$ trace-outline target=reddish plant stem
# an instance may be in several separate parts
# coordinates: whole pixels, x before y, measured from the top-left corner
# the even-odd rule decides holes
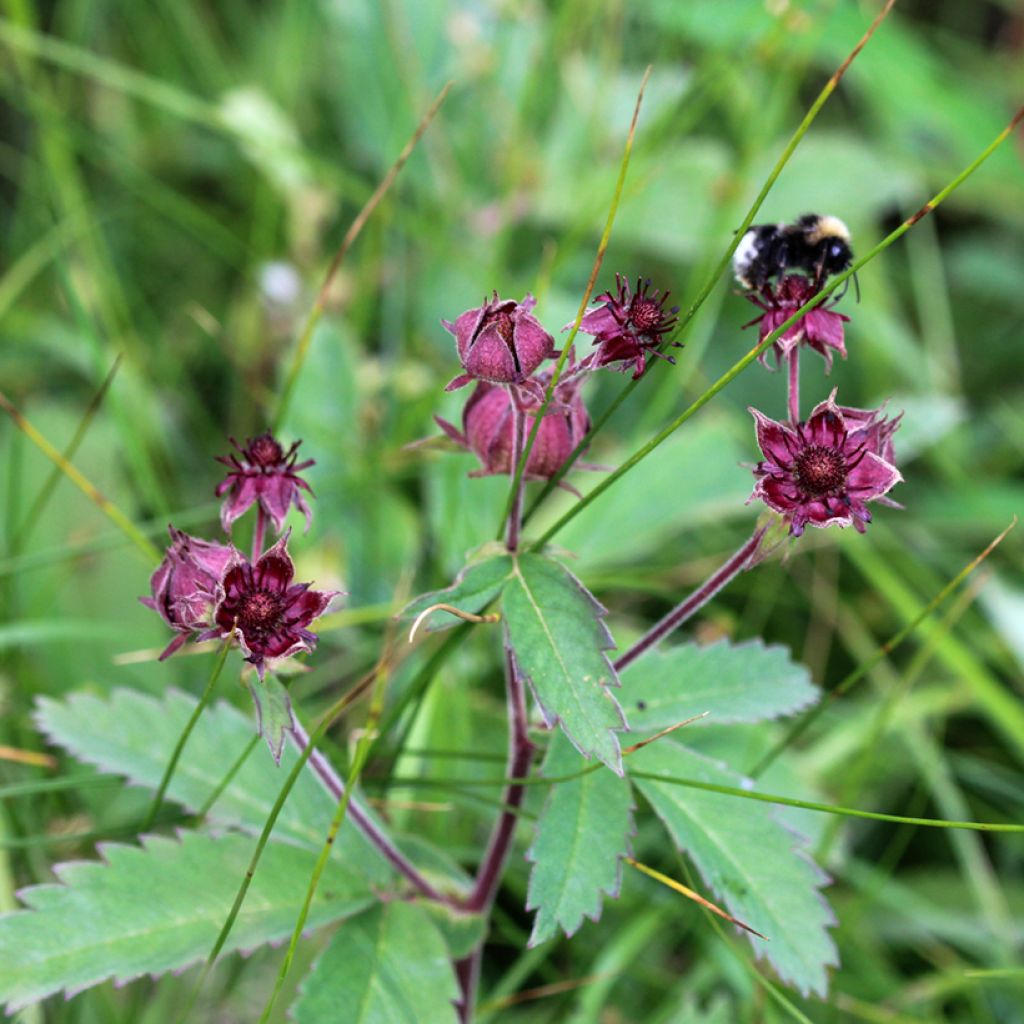
[[[263,508],[261,502],[257,504],[257,516],[253,537],[252,560],[253,565],[263,553],[263,548],[267,522],[267,515]]]
[[[509,385],[509,392],[513,413],[513,440],[510,464],[510,478],[515,480],[516,469],[520,461],[525,443],[526,428],[526,417],[521,405],[514,385]],[[508,517],[507,532],[507,546],[509,551],[513,553],[518,549],[522,519],[522,512],[525,472],[517,485]]]
[[[392,840],[379,829],[355,794],[349,800],[348,813],[354,823],[392,866],[425,898],[454,906],[454,901],[442,894],[430,884],[395,845]],[[309,755],[309,764],[327,791],[335,801],[340,801],[345,791],[344,783],[323,755],[314,748]],[[309,746],[309,736],[296,719],[291,732],[293,741],[301,752]]]
[[[652,628],[614,663],[615,671],[620,672],[686,621],[713,598],[721,589],[746,568],[757,550],[767,527],[759,527],[753,534],[722,567]]]
[[[494,827],[471,894],[463,906],[465,910],[487,916],[492,908],[508,858],[520,807],[526,794],[522,783],[508,782],[502,800],[504,809]],[[507,779],[522,779],[528,775],[533,748],[529,735],[524,682],[517,670],[512,649],[506,644],[505,657],[507,702],[509,722],[509,739],[506,775]],[[458,1007],[461,1023],[468,1024],[472,1017],[483,949],[483,942],[470,954],[454,963],[462,992]]]
[[[800,421],[799,382],[799,356],[800,344],[795,344],[787,356],[788,366],[788,408],[790,420],[795,427]]]

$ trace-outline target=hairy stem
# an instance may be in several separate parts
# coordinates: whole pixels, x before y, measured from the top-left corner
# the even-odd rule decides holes
[[[522,519],[524,480],[523,475],[516,473],[524,449],[526,416],[513,387],[510,387],[509,391],[513,412],[513,440],[510,464],[510,475],[513,480],[513,490],[512,501],[509,508],[506,534],[508,551],[514,553],[518,548]]]
[[[440,902],[451,902],[429,883],[397,847],[390,838],[379,829],[354,793],[349,800],[348,812],[353,822],[394,868],[424,897]],[[308,755],[309,764],[327,791],[336,801],[340,801],[345,792],[345,785],[321,752],[314,747]],[[310,743],[309,736],[301,725],[296,721],[292,729],[292,739],[299,751],[304,753]]]
[[[788,366],[788,412],[791,423],[795,426],[800,422],[799,379],[799,343],[790,350],[787,358]]]
[[[252,546],[252,556],[251,560],[254,565],[263,553],[263,548],[267,522],[267,516],[261,504],[257,505],[257,518],[254,530]]]
[[[465,905],[467,911],[488,915],[493,904],[509,854],[520,807],[526,791],[522,781],[528,774],[533,747],[529,737],[524,682],[517,669],[511,648],[506,644],[505,654],[507,703],[509,722],[508,758],[506,775],[508,779],[502,799],[504,810],[495,824],[471,894]],[[459,1007],[460,1021],[466,1024],[471,1021],[483,947],[482,942],[473,952],[455,963],[456,972],[462,991]]]
[[[615,671],[620,672],[681,625],[706,604],[727,584],[748,566],[764,535],[767,527],[759,527],[752,535],[723,566],[683,601],[656,624],[614,663]]]

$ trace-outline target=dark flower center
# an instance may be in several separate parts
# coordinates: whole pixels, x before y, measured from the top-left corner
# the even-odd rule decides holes
[[[819,497],[832,493],[842,486],[846,479],[846,461],[842,454],[834,448],[820,445],[812,445],[805,448],[795,457],[795,472],[797,481],[802,491],[809,497]]]
[[[263,468],[270,468],[279,464],[283,457],[283,448],[271,435],[267,434],[259,437],[252,441],[246,454],[251,464]]]
[[[278,597],[265,591],[257,591],[246,594],[241,600],[237,615],[238,623],[244,633],[262,634],[271,631],[278,625],[281,609],[281,603]]]
[[[650,299],[642,298],[637,298],[634,302],[631,312],[630,317],[636,329],[641,332],[651,332],[661,325],[663,314],[660,304]]]
[[[503,312],[497,314],[495,318],[495,326],[499,335],[502,340],[510,350],[514,350],[514,322],[509,314]]]

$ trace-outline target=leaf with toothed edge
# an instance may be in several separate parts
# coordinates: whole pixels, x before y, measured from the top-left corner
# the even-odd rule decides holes
[[[81,691],[59,701],[44,697],[38,699],[34,718],[42,733],[53,743],[104,772],[126,776],[130,783],[156,791],[175,745],[197,703],[193,696],[169,689],[160,700],[130,689],[117,689],[106,698]],[[204,709],[186,745],[169,786],[167,798],[194,812],[202,807],[253,739],[253,722],[227,703],[219,702]],[[298,754],[290,742],[284,748],[280,766],[254,748],[209,811],[206,820],[259,834]],[[335,801],[308,767],[299,774],[272,832],[272,838],[319,851],[335,809]],[[359,830],[346,826],[339,833],[331,855],[361,870],[374,885],[389,886],[394,874]]]
[[[378,907],[339,928],[301,985],[299,997],[289,1011],[296,1024],[319,1024],[343,1020],[348,1024],[457,1024],[454,1002],[459,997],[459,987],[445,943],[424,910],[415,904],[392,902]]]
[[[264,739],[276,764],[280,764],[282,754],[287,735],[295,726],[290,698],[286,689],[273,674],[267,673],[262,680],[255,678],[249,683],[249,689],[254,701],[259,735]]]
[[[216,938],[251,859],[253,839],[239,835],[214,836],[185,831],[176,838],[147,836],[142,847],[117,844],[100,845],[101,862],[68,862],[53,869],[60,882],[27,888],[18,895],[28,909],[0,915],[0,999],[9,1013],[62,990],[69,996],[110,978],[120,984],[142,975],[179,971],[205,958]],[[292,932],[316,859],[316,853],[283,843],[267,844],[244,904],[228,940],[227,950],[250,950],[285,938]],[[377,899],[363,878],[340,862],[329,862],[311,908],[308,925],[311,929],[362,912]]]
[[[819,889],[829,881],[808,855],[801,837],[780,823],[770,805],[633,775],[633,781],[667,828],[677,846],[689,856],[708,885],[734,916],[765,935],[768,941],[748,935],[758,956],[766,957],[783,980],[793,984],[803,992],[826,993],[828,984],[827,968],[838,964],[837,950],[827,930],[836,920]],[[684,778],[737,787],[746,782],[740,775],[668,738],[636,751],[629,759],[630,773],[643,772],[660,776]]]
[[[535,946],[554,936],[560,928],[570,938],[581,926],[585,917],[597,921],[600,916],[604,897],[618,898],[622,873],[621,858],[631,853],[630,837],[635,834],[633,819],[634,803],[629,781],[601,768],[571,780],[554,784],[544,805],[527,859],[532,863],[526,907],[537,912],[528,946]],[[578,771],[585,763],[564,736],[554,733],[541,770],[543,777],[558,777]]]
[[[518,668],[529,683],[547,723],[559,725],[574,746],[586,757],[596,757],[621,776],[622,772],[621,752],[616,732],[628,729],[621,708],[608,687],[619,686],[615,671],[605,653],[615,645],[602,619],[606,611],[572,574],[558,563],[533,553],[516,556],[512,575],[504,590],[502,608],[508,637]]]
[[[793,661],[787,648],[780,646],[767,646],[757,639],[735,644],[724,639],[704,646],[690,643],[645,654],[622,671],[622,701],[629,709],[631,729],[639,735],[663,729],[708,711],[707,725],[766,720],[793,714],[815,703],[821,693],[811,682],[807,669]]]
[[[479,614],[501,593],[512,572],[512,558],[507,554],[491,554],[471,562],[462,569],[450,587],[427,593],[415,599],[401,611],[402,619],[412,619],[440,603],[448,604],[470,614]],[[461,619],[439,608],[428,616],[428,630],[433,632],[459,625]]]

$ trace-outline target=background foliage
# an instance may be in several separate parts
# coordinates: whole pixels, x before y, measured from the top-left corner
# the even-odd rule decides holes
[[[285,426],[313,458],[318,515],[298,554],[299,576],[350,592],[292,693],[305,716],[324,708],[375,662],[396,594],[448,585],[469,550],[493,536],[508,483],[464,478],[472,460],[403,448],[433,431],[433,412],[457,420],[461,399],[439,390],[457,369],[450,337],[438,326],[495,288],[512,297],[531,289],[551,330],[572,318],[590,266],[643,66],[655,65],[605,273],[645,274],[685,299],[698,290],[805,108],[876,10],[855,2],[431,3],[324,2],[279,5],[8,0],[0,27],[4,137],[0,152],[4,259],[0,285],[1,387],[57,445],[67,442],[118,352],[125,363],[74,461],[137,521],[209,530],[223,439],[266,426],[295,335],[336,244],[442,83],[457,81],[442,113],[351,253],[334,290]],[[844,403],[907,410],[898,442],[907,512],[881,512],[866,538],[814,533],[786,564],[766,564],[733,585],[691,629],[700,642],[759,637],[788,646],[826,689],[869,655],[1024,506],[1020,355],[1024,268],[1024,178],[1017,138],[951,199],[861,274],[861,303],[845,298],[851,361],[832,370]],[[1020,821],[1024,732],[1018,725],[1024,608],[1020,537],[1012,533],[977,584],[875,669],[764,782],[765,788],[898,814]],[[1020,1017],[1021,844],[1016,838],[919,830],[791,812],[826,857],[840,959],[829,999],[804,1004],[816,1020],[1012,1022]],[[847,75],[767,200],[762,220],[820,210],[846,219],[861,251],[921,204],[994,136],[1021,100],[1023,23],[1015,4],[902,3]],[[30,715],[37,696],[203,688],[207,662],[184,657],[162,666],[124,653],[162,646],[165,630],[138,602],[150,568],[97,511],[63,482],[41,516],[32,506],[51,469],[7,422],[0,425],[4,549],[0,559],[0,744],[35,749],[43,742]],[[525,832],[501,899],[483,995],[496,1013],[517,992],[538,995],[500,1011],[502,1021],[770,1021],[787,1019],[744,968],[745,943],[716,933],[696,908],[627,868],[621,897],[573,938],[527,948]],[[751,403],[781,416],[784,384],[754,368],[560,535],[577,575],[605,604],[620,649],[730,552],[750,529]],[[494,632],[479,631],[437,678],[412,726],[383,740],[368,771],[396,826],[441,841],[465,865],[474,863],[498,794],[421,781],[472,779],[505,748]],[[62,762],[56,773],[0,760],[0,788],[75,772],[67,789],[4,794],[0,814],[0,909],[13,909],[16,888],[51,881],[54,862],[94,858],[94,839],[123,836],[143,815],[147,796]],[[659,367],[615,417],[589,458],[614,466],[750,347],[749,308],[723,281],[691,327],[675,370]],[[99,989],[24,1011],[25,1021],[167,1021],[182,993],[172,978]],[[264,1001],[277,961],[272,951],[224,962],[206,991],[219,1020],[248,1020]],[[767,724],[702,726],[701,751],[751,764],[779,733]],[[632,842],[637,857],[679,877],[682,866],[649,815]],[[826,394],[818,366],[805,359],[804,403]],[[608,373],[588,394],[598,411],[622,384]],[[415,652],[389,683],[393,700],[423,659]],[[332,736],[339,764],[361,707]],[[248,696],[224,673],[221,694],[248,712]],[[406,935],[410,924],[393,915],[375,925]],[[536,524],[547,522],[572,499],[558,495]]]

